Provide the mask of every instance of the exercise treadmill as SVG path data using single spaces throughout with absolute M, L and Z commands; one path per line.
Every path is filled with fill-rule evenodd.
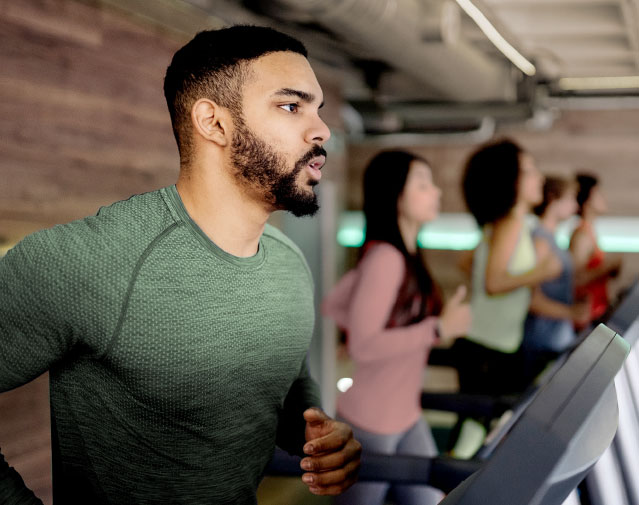
M 621 333 L 632 349 L 622 368 L 615 378 L 615 385 L 618 397 L 619 417 L 617 432 L 612 445 L 601 458 L 587 478 L 585 483 L 591 505 L 639 505 L 639 408 L 639 363 L 637 345 L 639 337 L 639 282 L 635 282 L 623 301 L 611 316 L 607 324 L 613 330 Z
M 600 324 L 570 355 L 560 368 L 541 389 L 509 431 L 507 435 L 480 469 L 459 485 L 442 501 L 440 505 L 562 505 L 612 442 L 617 428 L 617 400 L 614 381 L 630 349 L 627 341 L 605 326 Z
M 604 325 L 600 325 L 581 342 L 510 426 L 506 434 L 487 461 L 442 461 L 438 458 L 424 458 L 404 456 L 363 455 L 359 480 L 375 480 L 409 484 L 427 484 L 444 489 L 464 471 L 471 475 L 447 496 L 441 505 L 561 505 L 581 481 L 612 441 L 617 427 L 617 402 L 614 380 L 629 351 L 629 345 L 625 340 Z M 283 475 L 300 475 L 299 459 L 277 457 L 272 463 L 268 473 Z

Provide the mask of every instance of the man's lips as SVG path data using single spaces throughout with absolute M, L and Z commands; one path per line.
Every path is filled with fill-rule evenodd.
M 319 181 L 322 175 L 320 171 L 326 160 L 325 156 L 321 155 L 323 156 L 318 156 L 311 159 L 306 166 L 310 175 L 315 181 Z
M 325 156 L 319 156 L 310 160 L 308 164 L 309 167 L 313 169 L 320 170 L 321 170 L 322 166 L 325 164 L 326 160 Z

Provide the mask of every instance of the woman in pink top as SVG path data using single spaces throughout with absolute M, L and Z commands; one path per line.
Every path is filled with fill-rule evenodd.
M 359 264 L 343 277 L 323 302 L 323 313 L 334 319 L 339 327 L 346 331 L 348 351 L 356 366 L 352 387 L 338 399 L 338 415 L 350 423 L 365 452 L 433 456 L 438 453 L 431 433 L 421 414 L 420 395 L 422 388 L 422 376 L 430 348 L 441 339 L 447 339 L 465 334 L 470 323 L 470 308 L 462 302 L 466 292 L 462 286 L 443 308 L 439 291 L 427 269 L 417 245 L 417 234 L 423 224 L 437 218 L 441 191 L 433 182 L 429 163 L 424 159 L 403 151 L 387 151 L 379 154 L 371 161 L 364 175 L 364 211 L 366 219 L 366 236 Z M 390 485 L 382 482 L 360 482 L 336 499 L 337 504 L 362 505 L 382 504 Z M 396 486 L 393 492 L 399 505 L 435 504 L 442 499 L 442 492 L 426 486 Z

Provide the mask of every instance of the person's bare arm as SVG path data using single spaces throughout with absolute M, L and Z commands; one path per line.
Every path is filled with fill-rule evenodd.
M 571 305 L 559 302 L 548 297 L 541 291 L 540 287 L 536 287 L 533 291 L 530 308 L 530 312 L 536 315 L 542 316 L 553 319 L 561 319 L 570 320 L 576 323 L 584 324 L 588 322 L 590 317 L 590 305 L 589 301 L 583 301 Z
M 601 277 L 612 276 L 621 268 L 621 256 L 612 254 L 606 254 L 600 265 L 594 268 L 588 268 L 588 264 L 593 253 L 595 245 L 589 235 L 581 230 L 577 230 L 572 236 L 570 244 L 570 252 L 572 256 L 575 269 L 575 283 L 578 287 L 583 286 Z
M 524 286 L 533 287 L 542 282 L 556 277 L 561 272 L 561 264 L 558 258 L 550 251 L 538 258 L 537 266 L 525 273 L 514 275 L 508 272 L 508 266 L 517 245 L 523 224 L 520 220 L 512 218 L 505 218 L 494 225 L 489 244 L 489 253 L 485 278 L 485 288 L 487 293 L 491 295 L 509 292 Z
M 553 300 L 545 295 L 541 290 L 540 287 L 535 287 L 533 291 L 530 308 L 530 312 L 535 314 L 553 319 L 572 319 L 572 314 L 571 305 L 566 304 Z

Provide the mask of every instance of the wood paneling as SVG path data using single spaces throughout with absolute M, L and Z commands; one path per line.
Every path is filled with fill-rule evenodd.
M 141 27 L 109 11 L 68 0 L 26 0 L 19 2 L 4 0 L 0 6 L 0 135 L 4 141 L 0 144 L 0 235 L 14 240 L 33 230 L 92 214 L 101 206 L 137 193 L 151 190 L 172 183 L 177 175 L 178 157 L 162 92 L 163 75 L 173 53 L 181 44 L 147 27 Z

